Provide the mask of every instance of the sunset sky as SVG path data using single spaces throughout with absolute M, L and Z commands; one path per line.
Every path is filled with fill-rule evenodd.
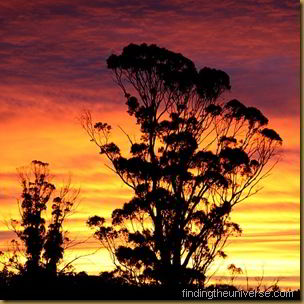
M 232 218 L 241 225 L 244 235 L 232 241 L 227 248 L 228 257 L 221 269 L 232 263 L 247 270 L 249 276 L 281 277 L 282 286 L 298 288 L 300 272 L 300 2 L 293 0 L 242 0 L 209 1 L 173 0 L 144 1 L 84 0 L 5 0 L 0 3 L 0 137 L 1 147 L 0 170 L 0 250 L 5 250 L 13 236 L 4 223 L 11 218 L 18 218 L 17 199 L 21 192 L 16 169 L 36 159 L 49 163 L 56 185 L 60 185 L 71 173 L 73 186 L 81 188 L 80 203 L 76 213 L 70 218 L 66 227 L 79 240 L 92 234 L 85 223 L 88 217 L 97 214 L 106 217 L 132 197 L 132 192 L 105 166 L 106 162 L 84 132 L 77 119 L 83 109 L 90 109 L 95 120 L 109 123 L 113 128 L 113 139 L 124 151 L 129 152 L 128 140 L 119 129 L 118 125 L 135 138 L 140 138 L 133 120 L 129 120 L 122 92 L 115 84 L 110 70 L 106 69 L 106 59 L 113 53 L 120 54 L 124 46 L 130 43 L 153 43 L 182 54 L 192 60 L 199 69 L 206 66 L 223 70 L 229 74 L 232 88 L 227 98 L 236 98 L 245 104 L 259 108 L 270 121 L 269 126 L 277 131 L 283 139 L 283 158 L 263 184 L 264 188 L 260 193 L 237 206 Z M 95 254 L 76 261 L 77 270 L 94 274 L 110 269 L 112 265 L 107 252 L 102 249 Z M 93 252 L 100 246 L 93 238 L 80 248 L 67 253 L 67 257 Z

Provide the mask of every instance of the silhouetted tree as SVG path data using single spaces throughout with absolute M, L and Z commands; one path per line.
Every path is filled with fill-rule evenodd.
M 224 247 L 229 236 L 241 234 L 241 229 L 238 224 L 231 221 L 230 215 L 234 206 L 259 191 L 257 186 L 277 161 L 276 156 L 282 141 L 281 137 L 273 130 L 265 127 L 269 121 L 256 107 L 248 107 L 235 99 L 226 102 L 221 96 L 226 91 L 230 91 L 230 80 L 228 75 L 222 71 L 206 67 L 198 71 L 193 62 L 182 55 L 154 45 L 139 45 L 131 44 L 124 48 L 121 55 L 111 55 L 107 61 L 108 68 L 113 71 L 116 82 L 124 94 L 129 115 L 135 117 L 140 129 L 141 139 L 134 143 L 127 134 L 131 147 L 129 157 L 124 157 L 116 144 L 110 141 L 111 126 L 106 123 L 93 123 L 90 112 L 84 112 L 81 121 L 90 138 L 100 148 L 100 154 L 104 155 L 112 162 L 112 169 L 126 185 L 134 190 L 134 197 L 120 208 L 113 211 L 111 225 L 99 216 L 90 217 L 87 224 L 96 229 L 95 235 L 110 252 L 116 267 L 115 273 L 129 282 L 138 284 L 147 282 L 175 286 L 179 284 L 204 284 L 208 269 L 217 257 L 225 258 Z
M 12 241 L 13 249 L 13 253 L 5 265 L 14 268 L 20 272 L 35 275 L 45 269 L 49 273 L 56 274 L 58 263 L 62 260 L 65 246 L 70 240 L 67 236 L 67 232 L 63 228 L 63 223 L 66 216 L 72 213 L 75 208 L 75 204 L 80 190 L 71 189 L 70 182 L 61 189 L 59 195 L 53 198 L 52 206 L 51 220 L 47 226 L 45 217 L 48 205 L 51 203 L 51 199 L 55 193 L 55 186 L 51 181 L 48 164 L 40 161 L 34 160 L 29 168 L 25 167 L 18 170 L 21 184 L 23 190 L 21 196 L 21 202 L 18 201 L 21 220 L 11 220 L 11 225 L 14 231 L 24 246 L 26 262 L 23 266 L 18 254 L 22 251 L 20 244 L 15 240 Z
M 25 246 L 27 260 L 25 265 L 26 271 L 36 273 L 40 268 L 41 253 L 43 249 L 46 230 L 45 225 L 45 220 L 42 216 L 42 212 L 46 210 L 48 202 L 52 193 L 55 189 L 55 187 L 49 180 L 48 164 L 36 160 L 32 162 L 31 173 L 23 169 L 18 171 L 23 190 L 21 196 L 22 200 L 20 206 L 21 216 L 21 220 L 20 224 L 23 229 L 19 231 L 16 230 L 18 236 Z M 31 175 L 33 175 L 33 180 L 31 176 Z
M 52 210 L 52 219 L 50 224 L 49 224 L 47 233 L 45 237 L 44 250 L 43 257 L 46 261 L 46 268 L 52 273 L 57 273 L 57 267 L 58 263 L 62 260 L 66 244 L 70 242 L 70 240 L 67 235 L 67 231 L 63 231 L 63 223 L 66 217 L 74 210 L 79 191 L 72 191 L 70 187 L 70 183 L 69 183 L 61 189 L 59 195 L 53 199 Z

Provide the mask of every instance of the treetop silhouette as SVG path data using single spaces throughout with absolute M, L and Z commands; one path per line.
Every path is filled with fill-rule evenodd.
M 226 258 L 224 247 L 230 235 L 238 235 L 242 232 L 238 224 L 231 221 L 230 216 L 234 206 L 259 191 L 258 185 L 273 167 L 276 162 L 282 139 L 276 131 L 266 128 L 268 120 L 258 108 L 246 106 L 236 99 L 225 101 L 223 93 L 230 90 L 230 78 L 225 72 L 206 67 L 198 71 L 193 62 L 182 55 L 154 45 L 140 44 L 131 44 L 124 48 L 121 55 L 111 55 L 107 61 L 108 67 L 113 73 L 116 82 L 125 95 L 128 115 L 135 117 L 140 129 L 141 136 L 139 141 L 133 142 L 128 135 L 130 143 L 130 152 L 129 157 L 124 156 L 117 145 L 110 141 L 111 126 L 103 122 L 93 123 L 90 112 L 83 112 L 82 125 L 91 139 L 99 148 L 101 154 L 106 156 L 112 163 L 112 169 L 126 185 L 133 189 L 134 197 L 112 213 L 112 223 L 108 225 L 105 219 L 98 216 L 90 217 L 87 224 L 95 229 L 95 235 L 110 252 L 116 267 L 113 275 L 135 284 L 151 283 L 172 286 L 195 283 L 204 286 L 210 267 L 217 258 Z
M 64 219 L 75 211 L 79 190 L 71 188 L 70 181 L 57 192 L 55 186 L 51 181 L 51 176 L 49 170 L 49 164 L 35 159 L 28 167 L 18 168 L 19 178 L 22 188 L 21 200 L 18 203 L 21 220 L 11 219 L 11 228 L 22 243 L 22 247 L 17 240 L 13 240 L 13 255 L 6 261 L 1 262 L 7 268 L 11 268 L 18 271 L 21 274 L 28 274 L 34 278 L 38 275 L 43 272 L 53 275 L 58 275 L 58 267 L 63 258 L 64 251 L 70 245 L 75 242 L 69 239 L 67 231 L 63 228 Z M 46 212 L 51 203 L 52 212 L 48 223 L 46 221 Z M 25 264 L 20 259 L 20 255 L 24 250 Z M 64 266 L 61 271 L 68 268 Z

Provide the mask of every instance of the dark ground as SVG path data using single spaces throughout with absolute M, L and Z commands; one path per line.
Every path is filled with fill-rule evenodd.
M 246 298 L 231 297 L 232 292 L 237 290 L 234 286 L 224 285 L 216 286 L 212 286 L 207 289 L 187 286 L 186 287 L 170 288 L 152 286 L 142 287 L 123 285 L 117 282 L 106 281 L 102 278 L 98 276 L 78 275 L 73 276 L 64 276 L 53 278 L 49 278 L 41 277 L 37 279 L 15 276 L 8 281 L 2 281 L 0 285 L 0 297 L 4 300 L 191 300 L 209 300 L 213 299 L 230 300 L 280 300 L 285 301 L 300 300 L 300 290 L 294 291 L 292 297 L 276 297 L 279 293 L 270 292 L 266 295 L 253 297 L 248 294 Z M 216 290 L 220 290 L 221 292 L 215 298 Z M 226 296 L 223 295 L 226 290 Z M 187 291 L 188 297 L 185 296 Z

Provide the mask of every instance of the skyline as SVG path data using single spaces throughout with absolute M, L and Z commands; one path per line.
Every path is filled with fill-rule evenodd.
M 79 234 L 88 235 L 89 231 L 85 224 L 88 217 L 96 214 L 109 217 L 112 211 L 131 198 L 131 193 L 113 173 L 104 166 L 105 160 L 91 143 L 76 119 L 84 108 L 89 108 L 95 120 L 109 123 L 113 128 L 113 140 L 128 153 L 128 140 L 119 129 L 118 124 L 132 137 L 139 134 L 129 121 L 123 96 L 113 81 L 110 70 L 106 70 L 106 58 L 113 53 L 119 54 L 128 43 L 154 43 L 190 58 L 200 68 L 206 66 L 223 70 L 230 76 L 232 89 L 227 98 L 241 100 L 245 105 L 258 107 L 269 120 L 269 126 L 277 131 L 283 139 L 283 157 L 264 182 L 264 188 L 260 193 L 238 206 L 232 216 L 242 227 L 244 234 L 227 247 L 231 263 L 247 267 L 252 275 L 259 275 L 263 264 L 265 276 L 275 275 L 278 266 L 280 275 L 299 277 L 294 286 L 299 285 L 300 265 L 300 39 L 300 11 L 298 2 L 284 1 L 224 1 L 202 2 L 186 1 L 158 1 L 151 3 L 142 3 L 138 1 L 121 1 L 117 4 L 110 1 L 66 1 L 55 3 L 51 1 L 13 1 L 0 5 L 2 20 L 0 49 L 2 60 L 0 64 L 0 129 L 2 148 L 0 179 L 0 210 L 3 220 L 18 216 L 16 200 L 21 192 L 17 177 L 16 168 L 28 164 L 34 159 L 48 162 L 58 184 L 72 172 L 72 183 L 81 189 L 81 202 L 76 214 L 71 218 L 67 229 Z M 79 261 L 83 270 L 107 266 L 106 258 L 102 261 L 100 252 L 90 258 L 96 265 Z M 0 234 L 1 248 L 12 235 L 2 223 Z

